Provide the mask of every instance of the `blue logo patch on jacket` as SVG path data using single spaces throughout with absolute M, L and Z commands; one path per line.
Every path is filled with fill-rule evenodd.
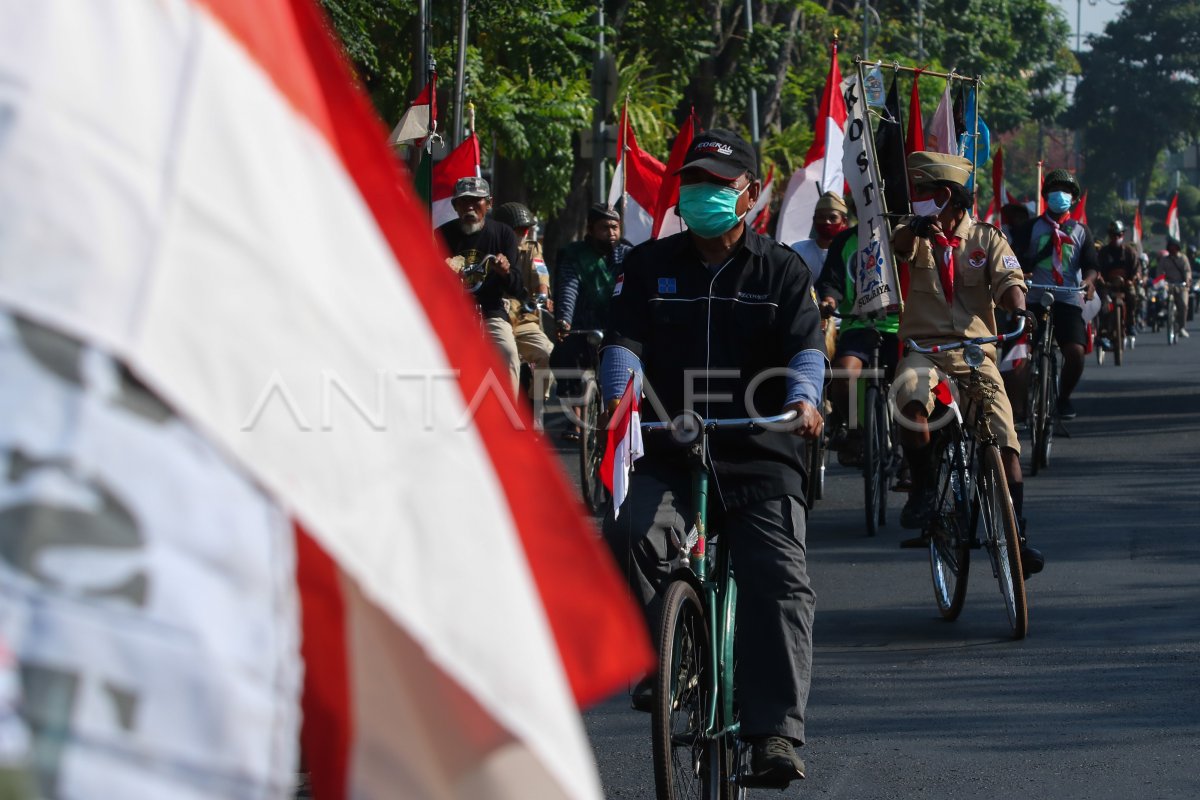
M 658 278 L 658 292 L 660 295 L 665 294 L 673 294 L 677 293 L 677 286 L 676 279 L 672 278 Z

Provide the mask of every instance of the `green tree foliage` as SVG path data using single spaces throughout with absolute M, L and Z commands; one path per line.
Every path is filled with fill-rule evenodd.
M 1195 0 L 1129 0 L 1120 16 L 1108 25 L 1101 35 L 1089 37 L 1091 51 L 1081 54 L 1082 76 L 1068 120 L 1084 132 L 1085 180 L 1092 185 L 1111 189 L 1130 179 L 1135 181 L 1138 196 L 1144 200 L 1151 192 L 1157 163 L 1165 149 L 1182 147 L 1200 123 L 1200 3 Z
M 829 60 L 829 43 L 836 30 L 842 39 L 842 71 L 851 73 L 853 55 L 861 52 L 861 3 L 857 0 L 752 0 L 751 32 L 747 33 L 745 0 L 605 0 L 606 39 L 619 67 L 620 91 L 617 108 L 602 110 L 615 123 L 621 97 L 628 95 L 641 144 L 664 159 L 679 125 L 693 108 L 704 126 L 727 126 L 749 135 L 749 89 L 757 91 L 764 160 L 784 176 L 799 165 L 812 140 L 812 129 Z M 593 107 L 590 79 L 597 33 L 595 0 L 545 0 L 534 4 L 505 0 L 472 0 L 466 79 L 487 161 L 495 160 L 498 198 L 523 200 L 544 218 L 558 214 L 571 234 L 577 231 L 591 193 L 589 169 L 578 157 L 573 137 L 590 129 Z M 1033 117 L 1053 115 L 1062 99 L 1056 88 L 1073 62 L 1065 46 L 1068 30 L 1061 14 L 1049 0 L 927 0 L 923 39 L 929 67 L 984 75 L 983 110 L 997 134 Z M 416 0 L 321 0 L 363 83 L 385 120 L 393 123 L 405 109 L 415 88 Z M 871 25 L 872 57 L 912 64 L 917 60 L 916 0 L 875 0 L 879 20 Z M 431 3 L 430 27 L 438 66 L 442 131 L 449 129 L 459 3 Z

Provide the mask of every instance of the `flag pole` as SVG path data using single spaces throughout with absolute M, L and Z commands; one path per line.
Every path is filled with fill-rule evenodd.
M 629 150 L 628 139 L 629 134 L 628 103 L 629 96 L 627 92 L 623 105 L 622 118 L 621 145 L 623 151 L 619 154 L 622 174 L 622 205 L 621 216 L 624 217 L 627 212 L 628 207 L 627 154 Z
M 1044 177 L 1044 161 L 1040 160 L 1037 163 L 1037 179 L 1035 188 L 1036 204 L 1036 216 L 1040 216 L 1045 213 L 1044 200 L 1041 189 Z

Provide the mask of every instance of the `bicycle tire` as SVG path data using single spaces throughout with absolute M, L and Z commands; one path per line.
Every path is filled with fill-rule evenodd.
M 1177 338 L 1175 328 L 1175 304 L 1173 295 L 1168 297 L 1166 326 L 1168 341 L 1168 345 L 1174 345 Z
M 935 601 L 942 617 L 950 622 L 958 618 L 964 606 L 969 576 L 970 556 L 970 523 L 969 480 L 963 459 L 961 437 L 953 434 L 945 436 L 939 453 L 936 484 L 937 506 L 926 532 L 929 536 L 930 565 Z
M 704 737 L 705 718 L 712 682 L 709 674 L 713 658 L 710 630 L 701 600 L 691 584 L 679 579 L 668 586 L 663 600 L 658 651 L 658 672 L 655 679 L 651 718 L 652 748 L 657 800 L 719 800 L 727 782 L 722 780 L 721 743 Z
M 884 481 L 884 455 L 881 445 L 882 422 L 879 412 L 880 394 L 877 386 L 868 385 L 864 402 L 863 460 L 864 504 L 867 536 L 875 536 L 880 525 L 881 506 L 883 496 L 886 492 Z
M 1041 400 L 1038 424 L 1040 428 L 1037 435 L 1032 461 L 1032 474 L 1037 475 L 1040 470 L 1048 467 L 1052 445 L 1054 418 L 1054 410 L 1052 406 L 1056 401 L 1054 386 L 1056 377 L 1053 361 L 1049 353 L 1043 352 L 1039 375 Z
M 1122 305 L 1116 304 L 1114 308 L 1115 329 L 1114 344 L 1114 357 L 1113 362 L 1115 366 L 1119 367 L 1123 365 L 1125 333 L 1125 322 Z
M 985 448 L 981 456 L 979 483 L 980 520 L 985 526 L 983 543 L 989 554 L 1005 607 L 1013 639 L 1024 639 L 1028 631 L 1028 606 L 1020 555 L 1019 531 L 999 451 L 996 446 L 992 445 Z
M 600 466 L 606 445 L 606 433 L 600 426 L 601 393 L 597 382 L 589 376 L 585 384 L 585 400 L 583 410 L 583 429 L 580 434 L 579 446 L 581 488 L 584 504 L 592 514 L 603 514 L 610 500 L 609 494 L 600 477 Z

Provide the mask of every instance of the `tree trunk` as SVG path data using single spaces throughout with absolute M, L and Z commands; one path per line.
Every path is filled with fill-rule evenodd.
M 543 253 L 552 270 L 557 264 L 557 254 L 564 245 L 582 238 L 585 228 L 587 211 L 591 204 L 591 162 L 576 155 L 571 182 L 571 189 L 568 194 L 563 209 L 545 225 L 543 244 Z

